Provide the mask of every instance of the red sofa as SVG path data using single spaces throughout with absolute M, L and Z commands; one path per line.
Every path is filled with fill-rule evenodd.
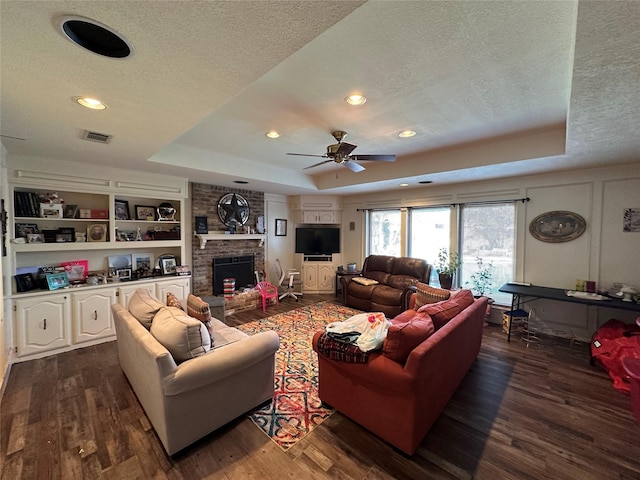
M 365 363 L 350 363 L 333 360 L 318 354 L 319 378 L 319 396 L 321 400 L 407 454 L 412 455 L 448 402 L 469 369 L 479 354 L 488 300 L 485 296 L 475 300 L 469 290 L 450 299 L 422 307 L 419 311 L 409 310 L 404 312 L 393 320 L 398 325 L 395 329 L 409 329 L 433 323 L 437 328 L 428 338 L 407 351 L 406 361 L 388 355 L 387 342 L 392 343 L 391 327 L 382 351 L 371 352 Z M 324 332 L 317 332 L 313 339 L 313 348 L 318 353 L 318 339 Z M 431 316 L 420 311 L 425 309 L 438 312 Z M 408 346 L 400 341 L 400 351 Z M 398 336 L 394 333 L 393 338 L 398 342 Z

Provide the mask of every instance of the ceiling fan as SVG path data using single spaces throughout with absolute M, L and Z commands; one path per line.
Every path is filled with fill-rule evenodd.
M 343 140 L 348 134 L 343 131 L 335 131 L 331 133 L 338 143 L 327 146 L 327 154 L 321 155 L 290 153 L 286 155 L 308 156 L 326 158 L 328 159 L 305 168 L 305 169 L 313 168 L 331 162 L 343 165 L 355 173 L 365 170 L 365 167 L 356 162 L 361 161 L 379 161 L 392 162 L 396 160 L 396 155 L 351 155 L 351 152 L 358 146 L 343 142 Z

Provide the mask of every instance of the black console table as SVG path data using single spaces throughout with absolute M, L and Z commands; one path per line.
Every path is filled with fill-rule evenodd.
M 511 311 L 519 309 L 522 303 L 527 303 L 521 299 L 525 297 L 533 300 L 538 299 L 549 299 L 558 301 L 583 304 L 583 305 L 603 307 L 617 309 L 640 312 L 640 304 L 633 302 L 626 302 L 616 298 L 609 298 L 605 300 L 600 300 L 588 299 L 570 296 L 565 293 L 569 290 L 531 285 L 524 285 L 508 283 L 499 288 L 500 292 L 512 294 L 512 300 Z M 508 331 L 508 341 L 510 341 L 512 323 L 510 320 Z

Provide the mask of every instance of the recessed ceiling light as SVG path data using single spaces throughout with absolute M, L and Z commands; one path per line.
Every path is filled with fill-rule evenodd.
M 400 187 L 406 187 L 410 185 L 407 183 L 402 183 L 401 182 Z
M 96 110 L 103 110 L 107 108 L 107 106 L 99 100 L 88 97 L 74 97 L 73 100 L 84 107 Z
M 270 138 L 274 139 L 279 138 L 280 134 L 276 131 L 270 131 L 265 134 L 268 138 Z
M 60 19 L 60 27 L 64 36 L 77 45 L 96 54 L 112 58 L 126 58 L 132 53 L 132 47 L 126 39 L 109 27 L 91 19 L 77 16 L 65 16 Z
M 406 130 L 402 132 L 400 132 L 398 136 L 402 138 L 408 138 L 412 137 L 416 135 L 416 132 L 412 130 Z
M 365 96 L 360 94 L 352 94 L 345 98 L 345 100 L 348 104 L 356 106 L 364 104 L 367 100 Z

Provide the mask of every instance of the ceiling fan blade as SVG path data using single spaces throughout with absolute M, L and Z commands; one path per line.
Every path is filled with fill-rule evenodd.
M 287 155 L 303 156 L 312 157 L 328 158 L 327 155 L 323 155 L 307 154 L 291 153 L 287 153 Z
M 339 143 L 339 147 L 336 153 L 337 156 L 347 156 L 358 146 L 351 144 L 342 142 L 344 143 Z
M 396 155 L 352 155 L 351 158 L 358 161 L 379 161 L 392 162 L 396 160 Z
M 356 173 L 366 170 L 364 169 L 366 168 L 359 164 L 355 161 L 351 159 L 349 159 L 341 163 L 345 166 L 350 170 L 355 173 Z
M 334 162 L 334 160 L 333 159 L 329 159 L 315 164 L 304 168 L 302 169 L 304 170 L 316 167 L 327 163 Z

